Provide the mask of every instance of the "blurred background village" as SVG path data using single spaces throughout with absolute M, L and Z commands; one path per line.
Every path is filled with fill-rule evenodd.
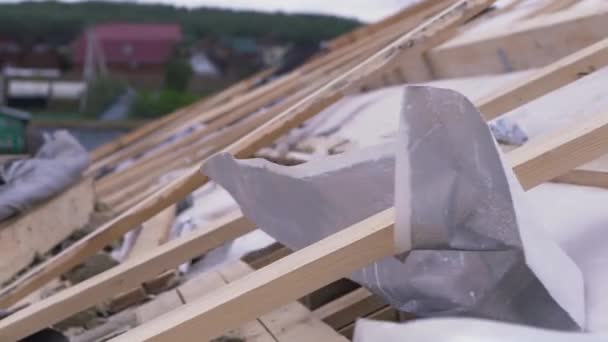
M 89 150 L 145 122 L 184 106 L 219 90 L 264 68 L 276 67 L 276 75 L 289 71 L 323 47 L 323 41 L 349 31 L 362 24 L 360 20 L 326 15 L 273 13 L 211 8 L 186 8 L 169 5 L 117 2 L 41 2 L 0 3 L 0 128 L 1 132 L 0 153 L 19 154 L 37 150 L 41 141 L 41 133 L 62 128 L 68 129 Z

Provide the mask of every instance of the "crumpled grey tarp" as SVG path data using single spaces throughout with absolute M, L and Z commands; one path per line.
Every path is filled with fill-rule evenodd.
M 528 136 L 520 126 L 514 121 L 509 118 L 499 118 L 489 124 L 491 131 L 498 142 L 503 144 L 510 145 L 519 146 L 523 144 L 528 141 Z
M 0 166 L 0 221 L 27 210 L 37 203 L 41 202 L 59 193 L 80 179 L 82 172 L 88 167 L 89 159 L 87 151 L 81 146 L 77 140 L 66 131 L 57 131 L 44 137 L 45 142 L 33 158 L 11 161 Z
M 217 155 L 203 166 L 203 171 L 230 192 L 239 204 L 244 214 L 275 239 L 292 249 L 300 249 L 396 204 L 396 244 L 404 254 L 382 259 L 355 273 L 350 277 L 386 300 L 396 308 L 423 316 L 470 316 L 565 330 L 577 329 L 585 324 L 584 289 L 581 272 L 569 257 L 545 235 L 543 229 L 528 212 L 522 198 L 523 192 L 510 167 L 503 166 L 500 153 L 485 122 L 475 107 L 463 96 L 451 90 L 423 87 L 407 87 L 404 92 L 401 126 L 397 142 L 316 160 L 293 167 L 280 166 L 258 159 L 237 161 L 227 154 Z

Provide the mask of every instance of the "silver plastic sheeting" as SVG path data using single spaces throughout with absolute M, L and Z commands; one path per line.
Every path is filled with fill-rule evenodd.
M 49 198 L 59 193 L 72 184 L 79 180 L 83 171 L 88 167 L 89 159 L 87 151 L 81 146 L 77 140 L 66 131 L 58 131 L 46 136 L 43 145 L 33 158 L 13 161 L 0 166 L 0 221 L 25 211 L 32 206 Z
M 357 321 L 353 342 L 407 342 L 411 341 L 420 342 L 555 342 L 608 342 L 608 335 L 600 334 L 592 334 L 573 332 L 562 332 L 481 320 L 469 319 L 441 318 L 443 319 L 426 319 L 400 324 L 389 322 L 374 321 L 362 319 Z
M 486 123 L 473 105 L 463 96 L 450 90 L 422 87 L 407 87 L 405 91 L 400 131 L 397 142 L 334 156 L 291 167 L 283 167 L 258 159 L 237 161 L 227 154 L 219 154 L 203 166 L 203 171 L 230 192 L 239 204 L 244 214 L 271 236 L 292 249 L 300 249 L 396 204 L 397 215 L 395 240 L 402 255 L 382 259 L 353 274 L 351 278 L 383 298 L 396 308 L 423 316 L 470 316 L 565 330 L 577 329 L 585 324 L 583 280 L 579 269 L 555 243 L 546 237 L 542 229 L 526 209 L 520 197 L 523 193 L 510 168 L 504 168 L 499 152 Z
M 514 121 L 508 118 L 500 118 L 490 123 L 490 127 L 491 131 L 498 142 L 503 144 L 510 145 L 519 146 L 523 144 L 528 141 L 528 136 L 520 126 Z

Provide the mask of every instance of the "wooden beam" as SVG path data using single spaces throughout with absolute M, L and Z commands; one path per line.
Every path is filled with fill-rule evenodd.
M 293 89 L 293 78 L 289 77 L 285 77 L 257 88 L 239 97 L 232 99 L 217 106 L 209 108 L 205 103 L 188 109 L 188 113 L 195 113 L 184 120 L 178 121 L 169 128 L 163 129 L 140 140 L 136 143 L 131 144 L 125 148 L 104 158 L 91 166 L 88 172 L 93 173 L 104 167 L 117 165 L 121 161 L 131 158 L 142 153 L 151 148 L 155 147 L 164 142 L 172 136 L 189 128 L 197 124 L 207 124 L 215 120 L 232 111 L 240 111 L 245 110 L 247 114 L 252 110 L 250 106 L 254 106 L 254 109 L 266 104 L 268 100 L 266 98 L 271 95 L 276 86 L 280 85 L 285 86 L 287 93 Z
M 515 83 L 510 87 L 480 100 L 479 109 L 488 121 L 494 118 L 550 92 L 577 80 L 582 77 L 608 64 L 608 38 L 601 41 L 564 58 L 559 60 L 544 68 L 530 78 Z
M 586 6 L 575 6 L 567 10 L 524 21 L 521 17 L 535 8 L 537 1 L 527 1 L 526 4 L 514 9 L 512 13 L 505 13 L 492 20 L 484 21 L 464 30 L 457 38 L 429 51 L 427 56 L 433 70 L 438 78 L 458 78 L 510 72 L 543 67 L 605 38 L 608 34 L 608 26 L 604 25 L 608 17 L 608 5 L 602 1 L 585 1 Z
M 593 154 L 593 153 L 589 152 L 588 151 L 586 155 L 590 155 Z M 565 145 L 563 143 L 561 144 L 558 145 L 560 146 Z M 536 155 L 539 155 L 539 153 L 536 153 Z M 593 152 L 595 153 L 597 152 Z M 590 154 L 588 153 L 592 153 Z M 542 156 L 542 153 L 541 154 Z
M 566 9 L 581 1 L 581 0 L 554 0 L 541 7 L 529 14 L 524 18 L 531 19 L 538 16 L 549 14 L 561 11 Z
M 206 295 L 226 285 L 228 281 L 220 275 L 220 270 L 206 272 L 188 281 L 177 289 L 185 304 L 193 302 Z M 229 340 L 230 338 L 241 339 L 245 341 L 268 342 L 275 342 L 277 341 L 259 320 L 252 320 L 241 325 L 237 328 L 223 332 L 225 339 L 219 338 L 217 340 Z M 229 267 L 232 265 L 222 266 L 222 268 Z
M 210 107 L 217 105 L 248 90 L 258 82 L 263 79 L 269 76 L 275 71 L 273 67 L 262 71 L 252 76 L 233 85 L 208 99 L 203 99 L 192 105 L 184 108 L 179 109 L 171 114 L 166 115 L 159 119 L 152 121 L 141 127 L 131 132 L 116 139 L 97 148 L 91 152 L 91 160 L 95 162 L 108 155 L 118 151 L 123 148 L 128 146 L 142 138 L 156 131 L 177 120 L 179 120 L 195 107 L 200 108 L 201 106 Z
M 320 57 L 300 67 L 294 73 L 261 87 L 239 99 L 237 104 L 232 103 L 229 108 L 214 109 L 209 113 L 203 113 L 207 121 L 210 117 L 219 118 L 210 123 L 207 127 L 184 138 L 175 143 L 166 145 L 152 155 L 140 158 L 126 169 L 117 173 L 111 173 L 112 181 L 121 174 L 131 171 L 138 166 L 145 167 L 142 163 L 148 161 L 156 164 L 159 162 L 151 159 L 164 152 L 170 152 L 182 146 L 188 146 L 226 124 L 263 107 L 265 104 L 280 100 L 298 87 L 305 87 L 316 80 L 340 69 L 347 70 L 359 63 L 362 57 L 368 57 L 390 42 L 396 39 L 422 22 L 425 18 L 446 8 L 452 1 L 441 1 L 430 6 L 425 6 L 424 11 L 420 11 L 406 21 L 397 23 L 388 28 L 389 32 L 380 32 L 376 35 L 361 40 L 351 46 Z M 146 139 L 146 145 L 131 147 L 120 155 L 111 156 L 114 163 L 142 152 L 147 148 L 155 147 L 160 141 L 204 119 L 195 117 L 173 130 L 165 133 L 162 138 Z M 106 186 L 106 182 L 103 178 L 99 183 L 99 193 L 104 194 L 112 191 Z M 219 112 L 228 113 L 218 117 Z M 104 160 L 103 164 L 108 165 L 109 161 Z
M 391 322 L 399 321 L 399 312 L 391 306 L 385 306 L 374 312 L 365 316 L 365 318 L 373 320 L 384 321 L 393 321 Z M 339 333 L 350 339 L 353 338 L 356 322 L 352 322 L 346 326 L 339 329 Z
M 213 224 L 196 231 L 191 234 L 171 241 L 156 249 L 152 253 L 129 260 L 99 275 L 89 279 L 30 306 L 0 321 L 0 341 L 15 341 L 37 331 L 42 328 L 53 324 L 73 314 L 122 292 L 129 290 L 154 276 L 187 260 L 201 255 L 225 242 L 243 235 L 253 230 L 254 226 L 239 213 L 234 213 Z
M 391 65 L 392 61 L 403 58 L 409 53 L 418 52 L 419 46 L 428 46 L 429 39 L 435 44 L 442 42 L 438 37 L 445 37 L 465 21 L 482 11 L 494 2 L 493 0 L 460 0 L 459 2 L 389 45 L 370 58 L 333 80 L 309 96 L 223 150 L 240 158 L 252 156 L 257 150 L 271 143 L 279 137 L 312 117 L 322 110 L 335 103 L 351 91 L 358 88 L 367 77 L 382 68 Z M 34 269 L 3 292 L 0 298 L 0 305 L 5 306 L 15 303 L 21 298 L 78 264 L 127 232 L 170 205 L 175 203 L 197 188 L 205 184 L 209 179 L 194 167 L 184 176 L 171 183 L 152 196 L 101 227 L 94 233 Z
M 156 252 L 144 261 L 119 266 L 118 270 L 110 270 L 112 276 L 103 274 L 69 290 L 69 294 L 61 293 L 54 297 L 25 309 L 21 313 L 0 322 L 0 334 L 16 330 L 22 332 L 26 329 L 33 329 L 40 324 L 50 324 L 53 318 L 83 309 L 93 301 L 112 294 L 112 282 L 120 280 L 122 286 L 129 286 L 154 272 L 160 272 L 165 267 L 171 267 L 192 257 L 193 250 L 202 253 L 205 249 L 195 244 L 201 243 L 198 239 L 206 241 L 214 239 L 205 234 L 216 234 L 222 236 L 221 241 L 216 240 L 212 241 L 218 245 L 249 230 L 243 229 L 236 233 L 223 225 L 218 225 L 190 241 L 190 238 L 171 243 L 172 253 Z M 563 173 L 574 167 L 587 163 L 606 151 L 608 144 L 608 134 L 604 131 L 608 126 L 608 114 L 598 116 L 590 122 L 581 123 L 578 127 L 570 127 L 569 132 L 547 136 L 533 141 L 507 154 L 506 160 L 511 163 L 517 176 L 521 179 L 526 189 L 554 178 L 556 174 Z M 181 253 L 181 258 L 175 257 L 176 253 Z M 199 247 L 194 248 L 192 243 Z
M 128 254 L 128 258 L 132 258 L 147 254 L 151 250 L 152 250 L 168 241 L 171 228 L 175 219 L 176 210 L 175 206 L 170 206 L 159 213 L 147 221 L 143 223 L 139 233 L 133 245 Z
M 295 301 L 286 305 L 276 308 L 270 312 L 260 316 L 258 319 L 277 341 L 292 342 L 307 342 L 312 340 L 323 341 L 346 342 L 346 339 L 316 317 L 301 303 Z M 237 261 L 219 269 L 218 272 L 228 284 L 238 280 L 252 273 L 253 269 L 243 262 Z
M 333 39 L 326 43 L 327 48 L 334 50 L 345 47 L 356 42 L 371 36 L 375 33 L 383 31 L 390 26 L 411 18 L 411 17 L 424 12 L 437 3 L 442 1 L 448 4 L 456 2 L 454 0 L 424 0 L 408 6 L 394 14 L 376 23 L 363 26 Z
M 364 317 L 386 306 L 386 302 L 382 299 L 374 295 L 365 288 L 360 288 L 333 301 L 328 303 L 314 311 L 315 315 L 337 330 L 346 326 L 353 322 L 359 317 Z
M 198 300 L 117 338 L 113 342 L 158 341 L 198 341 L 211 339 L 229 328 L 251 320 L 305 294 L 368 265 L 371 261 L 394 254 L 393 233 L 394 209 L 388 209 L 305 248 L 220 289 Z
M 37 257 L 45 255 L 76 231 L 85 227 L 94 211 L 95 201 L 95 196 L 92 179 L 86 178 L 75 184 L 71 185 L 65 190 L 24 213 L 5 221 L 0 224 L 0 248 L 1 252 L 0 263 L 0 283 L 5 283 L 14 277 L 21 271 L 27 268 Z
M 524 189 L 528 189 L 537 185 L 542 182 L 551 180 L 575 168 L 602 156 L 608 153 L 608 112 L 594 116 L 588 120 L 561 130 L 535 139 L 507 154 L 507 160 L 512 165 L 517 176 Z
M 198 132 L 195 132 L 176 143 L 161 149 L 148 158 L 141 159 L 134 162 L 131 167 L 100 180 L 96 184 L 96 191 L 102 196 L 109 194 L 112 198 L 120 197 L 120 193 L 125 193 L 128 188 L 134 188 L 127 197 L 139 192 L 149 184 L 155 181 L 162 175 L 172 170 L 191 166 L 235 141 L 249 130 L 244 133 L 232 134 L 233 131 L 238 131 L 244 126 L 255 122 L 254 127 L 258 127 L 270 119 L 278 115 L 311 93 L 314 85 L 318 85 L 318 82 L 309 82 L 312 84 L 272 105 L 272 99 L 265 96 L 260 103 L 255 101 L 243 106 L 240 110 L 234 111 L 217 119 Z M 257 112 L 254 108 L 262 108 L 270 104 L 271 106 Z M 287 93 L 280 93 L 276 96 L 287 96 Z M 137 184 L 147 180 L 145 184 Z M 260 107 L 252 107 L 247 105 L 254 105 Z M 114 202 L 108 199 L 109 204 Z
M 360 237 L 361 232 L 376 233 L 380 230 L 392 233 L 391 208 L 284 258 L 264 268 L 239 282 L 239 286 L 229 286 L 218 291 L 191 306 L 164 316 L 161 321 L 155 321 L 144 329 L 137 329 L 114 341 L 169 341 L 173 339 L 188 341 L 195 331 L 210 337 L 217 333 L 216 329 L 223 329 L 262 314 L 270 309 L 268 305 L 282 305 L 281 301 L 296 298 L 354 271 L 351 259 L 359 257 L 357 247 L 361 239 L 365 240 L 369 239 L 370 248 L 375 249 L 374 244 L 378 243 L 372 236 Z M 507 161 L 511 163 L 524 188 L 528 189 L 582 164 L 589 162 L 608 151 L 608 114 L 598 116 L 593 120 L 571 129 L 573 133 L 552 135 L 531 142 L 507 154 Z M 345 260 L 340 266 L 327 261 L 328 256 L 343 252 L 346 246 L 339 243 L 347 243 L 349 250 Z M 376 259 L 370 259 L 356 263 L 360 268 L 393 252 L 392 242 L 384 246 L 386 250 L 378 254 Z M 333 277 L 327 278 L 328 267 L 334 272 Z M 349 241 L 349 237 L 356 237 L 356 241 Z
M 563 175 L 556 177 L 553 181 L 558 183 L 562 183 L 583 186 L 605 188 L 603 189 L 608 189 L 608 172 L 603 170 L 596 170 L 581 168 L 579 169 L 574 169 Z

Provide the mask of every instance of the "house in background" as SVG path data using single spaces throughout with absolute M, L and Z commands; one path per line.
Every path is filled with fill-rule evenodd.
M 124 78 L 134 86 L 148 88 L 161 88 L 164 82 L 165 67 L 172 56 L 176 46 L 182 39 L 182 30 L 178 24 L 144 24 L 122 23 L 108 23 L 95 26 L 82 33 L 72 44 L 75 72 L 83 73 L 87 59 L 87 51 L 91 46 L 95 46 L 95 53 L 102 55 L 96 58 L 102 61 L 110 74 Z
M 60 53 L 60 47 L 51 44 L 43 41 L 31 42 L 24 42 L 16 40 L 6 36 L 0 36 L 0 70 L 6 67 L 30 69 L 53 69 L 58 70 L 66 68 L 64 59 Z
M 206 52 L 201 50 L 191 49 L 189 62 L 193 72 L 188 89 L 191 93 L 198 95 L 205 95 L 212 93 L 229 85 L 232 80 L 227 80 L 220 69 L 209 57 Z

